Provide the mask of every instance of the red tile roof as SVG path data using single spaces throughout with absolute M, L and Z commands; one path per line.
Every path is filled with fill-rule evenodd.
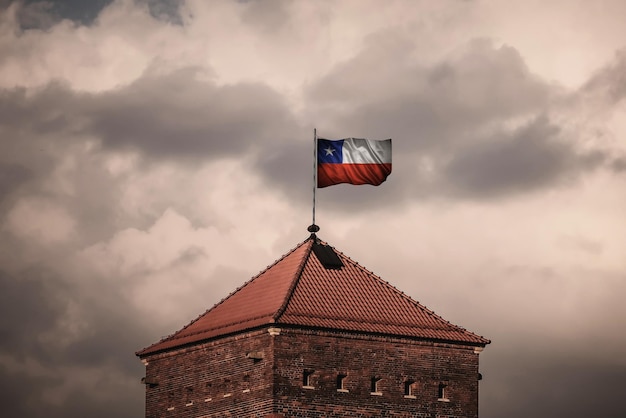
M 419 338 L 437 341 L 455 342 L 481 346 L 488 344 L 489 340 L 450 323 L 398 290 L 343 254 L 334 250 L 344 265 L 339 269 L 326 269 L 312 250 L 315 245 L 327 245 L 312 236 L 181 330 L 138 352 L 140 357 L 181 346 L 270 324 L 287 325 Z

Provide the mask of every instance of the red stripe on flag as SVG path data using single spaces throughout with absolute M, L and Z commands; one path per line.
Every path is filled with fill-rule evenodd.
M 391 164 L 324 164 L 318 164 L 317 177 L 317 187 L 321 188 L 337 184 L 346 183 L 357 185 L 369 184 L 377 186 L 384 182 L 391 171 Z

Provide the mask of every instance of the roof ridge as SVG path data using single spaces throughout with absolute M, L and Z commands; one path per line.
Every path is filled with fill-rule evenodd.
M 306 253 L 303 257 L 294 275 L 294 278 L 292 282 L 290 287 L 286 293 L 285 299 L 281 305 L 271 318 L 275 323 L 282 316 L 286 309 L 293 295 L 293 293 L 299 282 L 302 275 L 303 270 L 307 263 L 309 258 L 312 251 L 313 245 L 317 239 L 313 233 L 309 238 L 302 243 L 301 245 L 310 240 L 309 247 Z

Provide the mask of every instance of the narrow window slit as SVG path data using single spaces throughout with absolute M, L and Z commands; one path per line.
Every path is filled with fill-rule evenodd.
M 313 388 L 312 381 L 312 376 L 314 372 L 314 370 L 306 370 L 306 368 L 303 372 L 303 378 L 302 383 L 304 388 Z
M 347 376 L 346 374 L 338 374 L 337 377 L 336 384 L 336 388 L 338 392 L 348 392 L 348 391 L 345 387 L 345 380 Z
M 447 385 L 444 383 L 440 383 L 438 387 L 438 401 L 447 402 L 449 402 L 449 399 L 447 397 L 447 389 L 446 391 Z
M 404 397 L 407 398 L 414 398 L 416 397 L 414 392 L 415 382 L 414 380 L 406 380 L 404 384 Z
M 380 383 L 382 379 L 383 378 L 377 377 L 372 377 L 371 380 L 371 394 L 377 395 L 381 395 L 382 394 L 380 390 Z

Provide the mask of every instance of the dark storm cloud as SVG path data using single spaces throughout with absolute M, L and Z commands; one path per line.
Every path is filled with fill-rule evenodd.
M 127 87 L 111 92 L 93 96 L 84 102 L 88 105 L 83 114 L 87 121 L 88 131 L 101 139 L 104 148 L 117 149 L 136 149 L 152 157 L 169 158 L 183 157 L 212 159 L 241 153 L 283 141 L 289 136 L 289 128 L 295 126 L 290 113 L 282 98 L 271 89 L 261 84 L 242 84 L 218 86 L 211 82 L 198 80 L 194 70 L 184 70 L 160 77 L 145 76 Z
M 626 290 L 626 282 L 623 270 L 605 269 L 597 261 L 605 250 L 598 252 L 596 247 L 588 255 L 593 255 L 594 268 L 566 271 L 558 265 L 542 266 L 537 260 L 526 265 L 515 263 L 500 271 L 493 264 L 483 270 L 485 275 L 494 274 L 489 286 L 498 288 L 483 302 L 489 304 L 498 300 L 508 300 L 504 309 L 495 309 L 508 315 L 507 322 L 487 312 L 479 322 L 484 332 L 494 340 L 481 356 L 480 370 L 484 377 L 481 383 L 481 416 L 520 418 L 533 416 L 550 417 L 579 417 L 598 416 L 616 418 L 626 415 L 626 402 L 622 395 L 626 370 L 623 360 L 624 335 L 621 331 L 626 325 L 626 318 L 623 314 L 622 296 Z M 590 249 L 573 248 L 569 243 L 568 248 L 575 251 L 578 266 L 581 255 Z M 536 237 L 539 242 L 547 233 L 545 227 Z M 580 238 L 575 238 L 574 246 L 579 246 Z M 564 214 L 576 209 L 564 208 Z
M 62 20 L 69 20 L 77 24 L 89 26 L 94 23 L 104 8 L 111 4 L 114 0 L 0 0 L 0 9 L 5 9 L 16 2 L 19 6 L 16 12 L 16 16 L 20 29 L 25 30 L 34 29 L 47 30 Z M 181 7 L 185 1 L 181 0 L 134 0 L 137 4 L 145 7 L 152 17 L 161 21 L 179 25 L 183 25 L 183 18 L 181 14 Z
M 63 133 L 69 133 L 78 128 L 78 120 L 80 105 L 77 100 L 83 96 L 73 92 L 64 84 L 54 82 L 36 90 L 31 90 L 24 88 L 0 89 L 0 129 L 5 135 L 4 142 L 13 152 L 17 152 L 17 148 L 25 141 L 36 142 L 44 135 Z
M 103 9 L 111 4 L 114 0 L 1 0 L 0 8 L 5 9 L 16 2 L 18 6 L 16 17 L 22 30 L 37 29 L 46 30 L 63 20 L 69 20 L 75 23 L 88 26 L 94 23 Z M 183 21 L 180 12 L 181 5 L 184 4 L 184 0 L 135 0 L 135 3 L 145 7 L 153 18 L 175 24 L 181 25 Z
M 0 163 L 0 208 L 4 202 L 12 191 L 19 187 L 25 182 L 32 178 L 32 172 L 27 168 L 21 165 L 12 163 L 4 164 Z
M 73 91 L 63 84 L 53 83 L 34 91 L 22 88 L 0 91 L 0 127 L 15 144 L 18 140 L 35 141 L 57 135 L 63 141 L 87 137 L 98 140 L 104 150 L 136 150 L 149 157 L 169 159 L 186 158 L 207 160 L 259 150 L 292 139 L 296 123 L 284 100 L 268 86 L 253 83 L 219 86 L 212 82 L 200 80 L 196 70 L 188 69 L 161 76 L 145 76 L 130 85 L 105 93 L 82 93 Z
M 113 2 L 113 0 L 23 0 L 19 1 L 5 1 L 4 7 L 17 2 L 20 6 L 17 12 L 17 18 L 21 28 L 25 30 L 32 29 L 48 29 L 54 24 L 63 19 L 67 19 L 80 24 L 88 25 L 92 24 L 104 7 Z
M 61 383 L 61 378 L 48 378 L 44 377 L 32 378 L 20 375 L 11 375 L 11 379 L 4 382 L 0 381 L 0 388 L 5 396 L 0 398 L 4 402 L 5 408 L 3 413 L 8 417 L 33 418 L 41 417 L 58 418 L 80 417 L 101 418 L 109 418 L 113 416 L 121 418 L 135 418 L 144 416 L 144 410 L 143 403 L 137 402 L 137 396 L 142 396 L 133 392 L 125 391 L 120 391 L 113 397 L 102 399 L 94 397 L 90 389 L 72 391 L 68 396 L 69 400 L 61 404 L 42 402 L 38 396 L 52 385 L 45 386 L 47 382 Z M 106 382 L 105 383 L 113 386 L 116 382 Z
M 301 130 L 293 131 L 293 138 L 289 141 L 273 146 L 267 147 L 267 151 L 261 155 L 255 165 L 261 174 L 273 184 L 275 184 L 282 188 L 285 192 L 291 195 L 300 196 L 294 200 L 299 201 L 306 193 L 310 192 L 310 185 L 312 188 L 313 164 L 313 140 L 308 141 L 296 140 L 304 134 Z
M 49 273 L 34 268 L 30 268 L 20 274 L 20 278 L 0 270 L 0 339 L 2 343 L 0 350 L 3 354 L 11 353 L 22 357 L 35 354 L 41 355 L 45 352 L 45 348 L 38 340 L 37 336 L 51 328 L 64 310 L 64 303 L 60 296 L 65 290 L 65 286 L 59 286 L 48 279 Z
M 82 286 L 72 282 L 77 278 L 68 276 L 60 277 L 54 265 L 36 266 L 32 265 L 16 273 L 0 271 L 1 307 L 0 336 L 3 342 L 1 353 L 14 355 L 18 361 L 33 356 L 43 363 L 59 365 L 94 364 L 94 362 L 105 362 L 122 368 L 136 364 L 126 359 L 126 354 L 138 348 L 144 341 L 148 340 L 150 332 L 142 331 L 139 322 L 125 323 L 127 318 L 133 316 L 133 312 L 126 300 L 123 289 L 89 281 L 89 286 Z M 62 340 L 66 337 L 64 329 L 57 329 L 59 322 L 65 319 L 79 321 L 89 325 L 80 335 L 72 335 L 72 342 L 61 350 L 52 344 L 47 343 L 43 335 L 52 332 L 58 333 L 58 338 Z M 68 311 L 71 304 L 80 306 L 81 316 L 77 318 L 68 318 Z
M 453 193 L 470 196 L 490 196 L 517 193 L 536 189 L 555 184 L 563 180 L 576 179 L 579 174 L 599 166 L 606 160 L 606 156 L 600 152 L 579 153 L 568 143 L 559 136 L 559 127 L 550 123 L 545 117 L 540 117 L 510 133 L 501 132 L 484 141 L 459 150 L 442 170 L 445 179 Z
M 48 2 L 38 1 L 40 2 L 27 2 L 16 10 L 16 20 L 22 30 L 37 29 L 47 30 L 60 21 L 61 17 L 57 14 L 53 12 L 53 4 Z
M 110 416 L 113 408 L 117 417 L 140 415 L 142 405 L 136 401 L 141 398 L 142 388 L 139 382 L 143 367 L 131 354 L 153 336 L 149 326 L 140 320 L 129 320 L 137 315 L 125 298 L 123 289 L 109 286 L 104 282 L 82 286 L 68 283 L 76 278 L 62 277 L 55 273 L 55 266 L 42 265 L 11 274 L 0 270 L 0 332 L 2 363 L 0 367 L 0 384 L 2 395 L 12 394 L 4 404 L 9 416 L 33 417 L 42 416 L 94 416 L 99 404 Z M 61 391 L 71 378 L 68 374 L 81 368 L 92 377 L 87 387 L 74 389 L 65 395 L 69 401 L 60 403 L 42 401 L 52 392 Z M 137 380 L 136 390 L 132 393 L 107 380 L 110 373 Z M 81 331 L 69 331 L 59 324 L 79 320 Z M 80 317 L 72 318 L 70 306 L 79 306 Z M 90 388 L 99 384 L 101 393 L 93 392 Z M 106 405 L 111 399 L 116 399 L 115 405 Z
M 624 382 L 626 378 L 626 366 L 617 362 L 597 360 L 588 356 L 580 357 L 573 356 L 567 347 L 558 348 L 560 343 L 555 341 L 551 352 L 536 353 L 532 355 L 518 353 L 514 350 L 508 351 L 507 358 L 489 359 L 490 363 L 499 362 L 498 375 L 485 375 L 481 385 L 481 395 L 482 415 L 512 418 L 525 418 L 533 416 L 560 417 L 579 417 L 600 416 L 610 418 L 621 418 L 626 412 L 626 401 L 623 396 Z M 499 352 L 492 352 L 489 356 L 498 356 Z M 532 347 L 524 347 L 529 351 L 533 351 Z M 484 390 L 488 384 L 490 390 Z M 586 344 L 594 344 L 590 340 Z
M 9 371 L 4 366 L 0 365 L 0 400 L 3 404 L 5 409 L 3 414 L 8 417 L 23 417 L 27 418 L 41 416 L 48 416 L 47 411 L 50 405 L 42 405 L 41 398 L 43 392 L 48 388 L 53 387 L 62 383 L 62 378 L 59 376 L 36 377 L 28 376 L 22 373 Z
M 136 3 L 141 4 L 146 4 L 150 13 L 154 18 L 167 22 L 182 25 L 183 21 L 180 11 L 181 6 L 184 4 L 184 0 L 135 0 Z

